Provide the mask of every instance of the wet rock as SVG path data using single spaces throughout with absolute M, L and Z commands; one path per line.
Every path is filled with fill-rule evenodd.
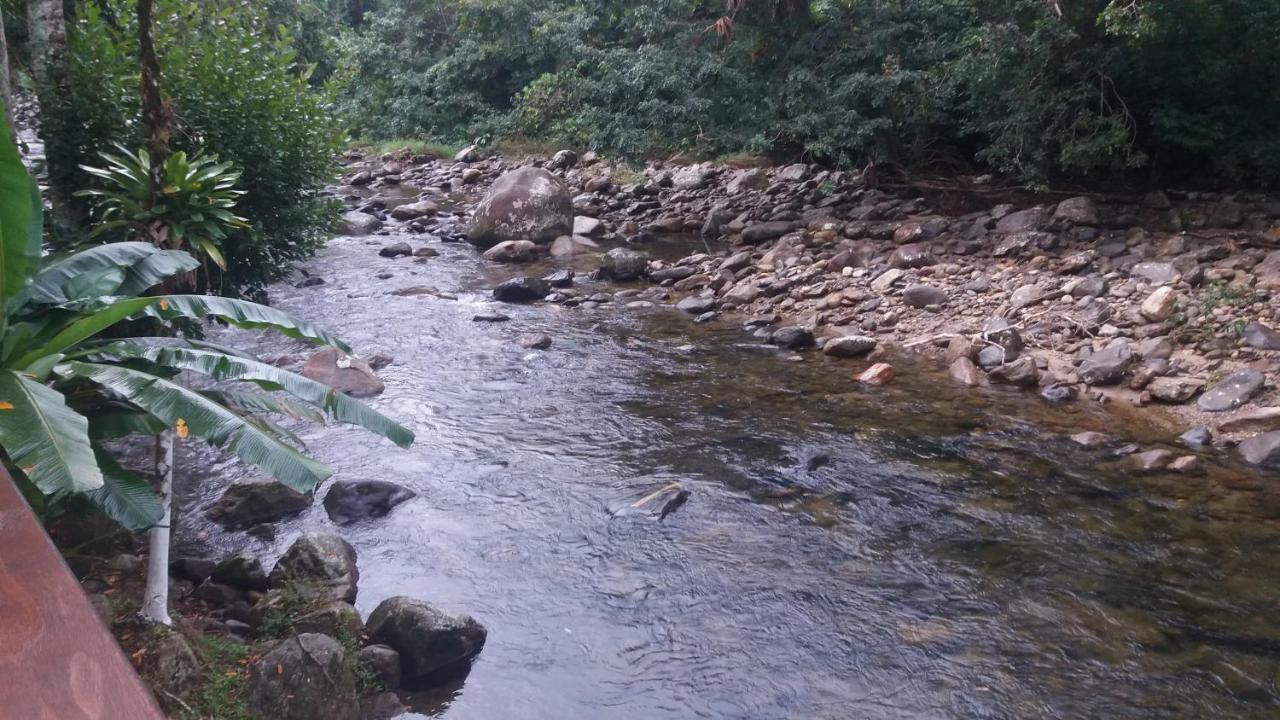
M 485 198 L 477 207 L 467 231 L 467 240 L 475 245 L 486 248 L 506 240 L 527 240 L 537 243 L 549 243 L 563 235 L 569 235 L 573 228 L 573 208 L 569 191 L 562 181 L 545 169 L 530 167 L 524 167 L 504 174 L 494 182 Z
M 1014 361 L 1000 365 L 989 371 L 988 377 L 994 382 L 1022 387 L 1030 387 L 1038 384 L 1039 372 L 1034 359 L 1030 357 L 1024 357 Z
M 1275 430 L 1280 430 L 1280 407 L 1265 407 L 1246 410 L 1240 412 L 1218 424 L 1218 430 L 1222 432 L 1263 432 Z
M 1164 376 L 1155 378 L 1146 386 L 1147 391 L 1151 393 L 1152 397 L 1159 401 L 1174 404 L 1181 404 L 1189 401 L 1200 391 L 1204 384 L 1202 381 L 1181 377 Z
M 1269 469 L 1280 469 L 1280 431 L 1275 431 L 1251 437 L 1241 442 L 1237 449 L 1242 459 L 1247 463 Z
M 334 482 L 322 502 L 330 519 L 338 525 L 348 525 L 359 521 L 384 517 L 397 506 L 417 496 L 415 492 L 391 482 L 379 480 L 348 480 Z
M 1111 441 L 1109 437 L 1101 433 L 1092 431 L 1088 431 L 1075 434 L 1070 437 L 1071 441 L 1083 447 L 1092 449 L 1101 447 L 1110 443 Z
M 882 294 L 887 293 L 897 281 L 906 274 L 900 269 L 889 269 L 875 278 L 870 285 L 871 289 L 876 292 Z
M 815 343 L 814 335 L 809 329 L 797 326 L 788 326 L 777 329 L 770 337 L 770 343 L 788 349 L 803 349 L 813 347 Z
M 933 265 L 935 261 L 929 245 L 920 243 L 909 243 L 895 248 L 888 258 L 887 263 L 892 268 L 902 269 L 919 268 Z
M 402 242 L 392 244 L 384 247 L 379 250 L 379 255 L 386 258 L 407 257 L 412 255 L 412 247 L 407 243 Z
M 529 350 L 544 350 L 548 349 L 552 346 L 553 340 L 549 335 L 543 334 L 524 335 L 518 341 L 521 348 Z
M 947 294 L 938 288 L 922 284 L 913 284 L 904 289 L 902 296 L 904 303 L 915 308 L 924 308 L 931 305 L 944 305 L 947 301 Z
M 353 210 L 343 214 L 337 228 L 338 234 L 349 236 L 367 236 L 381 227 L 382 222 L 378 217 L 362 212 Z
M 355 602 L 359 577 L 356 554 L 351 545 L 337 535 L 309 532 L 296 539 L 270 573 L 269 580 L 270 587 L 277 589 L 288 587 L 305 599 L 312 602 L 342 601 L 351 603 Z
M 1245 326 L 1242 333 L 1245 343 L 1254 348 L 1265 350 L 1280 350 L 1280 332 L 1260 323 L 1254 322 Z
M 406 221 L 434 215 L 438 212 L 438 208 L 436 204 L 428 200 L 421 200 L 416 202 L 397 206 L 390 211 L 391 217 L 397 220 Z
M 625 248 L 614 248 L 605 255 L 601 269 L 602 273 L 615 281 L 628 281 L 637 279 L 647 272 L 649 259 L 646 253 Z
M 486 629 L 469 616 L 450 614 L 426 602 L 402 596 L 389 598 L 380 603 L 370 616 L 367 625 L 367 632 L 372 642 L 385 645 L 399 653 L 402 681 L 408 686 L 416 686 L 465 671 L 474 657 L 483 649 L 487 635 Z
M 847 358 L 860 357 L 873 351 L 877 346 L 877 341 L 871 337 L 856 335 L 829 338 L 822 347 L 823 353 L 832 357 Z
M 1156 449 L 1135 454 L 1131 459 L 1134 469 L 1140 472 L 1154 472 L 1166 468 L 1174 458 L 1173 453 L 1164 449 Z
M 1155 322 L 1162 322 L 1170 317 L 1174 309 L 1176 298 L 1175 290 L 1171 287 L 1166 285 L 1158 288 L 1147 297 L 1140 306 L 1140 312 L 1146 319 Z
M 1190 473 L 1197 472 L 1200 468 L 1200 460 L 1196 456 L 1189 455 L 1185 456 L 1181 456 L 1175 459 L 1168 465 L 1167 469 L 1174 472 L 1183 473 Z
M 649 272 L 650 281 L 657 283 L 662 283 L 668 281 L 678 281 L 693 276 L 697 272 L 695 268 L 690 266 L 673 266 Z
M 1042 389 L 1040 394 L 1042 399 L 1051 405 L 1057 406 L 1066 404 L 1074 401 L 1078 394 L 1073 386 L 1056 383 Z
M 228 585 L 239 589 L 265 592 L 268 586 L 267 575 L 260 559 L 251 553 L 241 552 L 225 558 L 216 565 L 209 577 L 213 582 Z
M 1128 340 L 1124 338 L 1117 338 L 1100 351 L 1096 352 L 1081 363 L 1079 367 L 1079 375 L 1084 382 L 1091 385 L 1109 385 L 1119 383 L 1131 365 L 1133 357 Z
M 301 371 L 303 376 L 326 385 L 338 391 L 354 397 L 369 397 L 377 395 L 384 391 L 385 385 L 365 360 L 348 356 L 337 348 L 328 347 L 317 351 L 309 357 Z
M 981 374 L 978 368 L 970 358 L 966 356 L 955 357 L 948 370 L 950 377 L 954 380 L 964 385 L 971 386 L 976 386 L 980 384 L 981 380 Z
M 1010 295 L 1009 301 L 1010 307 L 1014 312 L 1038 303 L 1043 299 L 1043 291 L 1037 285 L 1025 285 L 1018 288 Z
M 714 297 L 697 296 L 691 296 L 683 299 L 677 303 L 676 307 L 682 311 L 694 315 L 700 315 L 715 309 L 716 305 L 716 301 Z
M 1199 409 L 1206 412 L 1225 412 L 1242 406 L 1260 393 L 1265 385 L 1265 377 L 1260 373 L 1251 369 L 1244 369 L 1234 373 L 1207 390 L 1196 403 Z
M 982 334 L 985 341 L 1005 350 L 1007 359 L 1011 360 L 1025 348 L 1025 343 L 1019 331 L 1004 318 L 996 317 L 988 320 L 984 325 Z
M 358 654 L 358 661 L 365 668 L 379 681 L 383 688 L 390 690 L 396 690 L 401 686 L 400 654 L 388 645 L 374 644 L 362 648 Z
M 254 717 L 276 720 L 356 720 L 358 716 L 355 682 L 341 645 L 331 637 L 307 632 L 285 640 L 263 656 L 259 662 L 251 666 L 246 691 L 247 703 Z
M 498 243 L 483 253 L 483 258 L 492 262 L 513 263 L 522 263 L 532 261 L 537 257 L 538 247 L 535 243 L 527 240 L 509 240 Z
M 508 316 L 500 313 L 489 312 L 485 313 L 480 313 L 473 315 L 472 322 L 478 322 L 491 323 L 506 322 L 512 319 Z
M 892 381 L 895 376 L 895 370 L 889 363 L 876 363 L 867 369 L 858 376 L 858 381 L 864 384 L 875 386 L 882 386 Z
M 754 245 L 778 238 L 794 230 L 796 226 L 793 222 L 781 221 L 771 221 L 749 226 L 742 231 L 741 238 L 744 243 Z
M 1058 222 L 1063 222 L 1075 225 L 1094 226 L 1099 225 L 1099 214 L 1097 208 L 1092 199 L 1082 196 L 1068 199 L 1059 203 L 1053 215 L 1053 221 Z
M 1179 441 L 1186 446 L 1192 448 L 1196 449 L 1208 447 L 1212 444 L 1213 438 L 1211 431 L 1206 427 L 1202 426 L 1198 426 L 1188 430 L 1179 436 Z
M 359 612 L 349 603 L 341 601 L 334 601 L 298 616 L 289 625 L 296 634 L 315 633 L 357 642 L 363 633 L 363 624 Z
M 233 483 L 206 512 L 208 518 L 230 529 L 242 529 L 263 523 L 272 523 L 301 513 L 311 505 L 312 497 L 275 482 Z
M 502 283 L 493 289 L 493 296 L 496 301 L 507 303 L 526 303 L 541 300 L 547 296 L 551 290 L 549 283 L 542 279 L 527 276 L 514 278 Z
M 435 249 L 428 247 L 422 247 L 414 250 L 413 256 L 419 258 L 426 258 L 437 257 L 440 253 Z
M 309 276 L 294 285 L 294 287 L 299 289 L 320 286 L 326 284 L 324 278 L 317 276 Z

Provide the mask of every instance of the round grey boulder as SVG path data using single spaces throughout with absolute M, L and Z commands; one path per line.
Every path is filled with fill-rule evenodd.
M 483 649 L 488 631 L 470 616 L 448 613 L 424 601 L 400 596 L 383 600 L 368 618 L 366 630 L 371 642 L 386 645 L 399 653 L 402 681 L 405 685 L 420 687 L 455 677 L 468 669 L 471 660 Z
M 355 602 L 359 577 L 356 553 L 350 544 L 336 535 L 320 533 L 307 533 L 296 540 L 279 560 L 269 576 L 269 586 L 276 589 L 290 588 L 306 600 L 314 603 L 334 601 Z
M 494 182 L 488 194 L 477 207 L 467 231 L 467 240 L 476 246 L 487 248 L 507 240 L 526 240 L 541 244 L 550 243 L 558 237 L 571 234 L 573 227 L 573 210 L 571 196 L 565 184 L 553 174 L 542 168 L 524 167 L 504 174 Z

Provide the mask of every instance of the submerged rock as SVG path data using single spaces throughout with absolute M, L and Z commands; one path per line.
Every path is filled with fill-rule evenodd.
M 1245 462 L 1269 469 L 1280 469 L 1280 431 L 1274 431 L 1250 437 L 1239 444 L 1238 451 Z
M 261 524 L 274 522 L 301 513 L 311 505 L 312 497 L 275 482 L 250 482 L 232 484 L 206 512 L 208 518 L 231 529 L 242 529 Z
M 832 357 L 847 358 L 860 357 L 873 351 L 877 346 L 877 341 L 871 337 L 856 335 L 829 338 L 822 347 L 823 353 Z
M 376 480 L 364 480 L 362 481 L 340 481 L 333 484 L 324 498 L 323 504 L 331 520 L 340 525 L 347 525 L 364 520 L 384 517 L 398 505 L 417 496 L 413 491 L 391 482 Z

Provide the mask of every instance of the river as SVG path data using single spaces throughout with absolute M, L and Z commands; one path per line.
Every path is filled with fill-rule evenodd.
M 362 613 L 390 595 L 412 595 L 476 617 L 490 630 L 487 645 L 464 683 L 414 699 L 422 715 L 457 720 L 564 718 L 922 719 L 927 718 L 1275 718 L 1280 711 L 1280 483 L 1244 469 L 1211 463 L 1206 474 L 1134 476 L 1108 455 L 1071 444 L 1068 434 L 1092 428 L 1150 446 L 1171 437 L 1117 411 L 1081 405 L 1056 410 L 1017 390 L 956 388 L 934 363 L 895 355 L 898 379 L 884 388 L 860 388 L 852 376 L 866 364 L 761 348 L 735 321 L 697 325 L 671 308 L 503 306 L 510 323 L 473 323 L 494 283 L 523 270 L 482 263 L 470 247 L 409 237 L 338 238 L 304 268 L 328 281 L 318 288 L 271 287 L 272 304 L 333 330 L 362 352 L 388 351 L 396 361 L 381 372 L 388 390 L 371 404 L 416 430 L 418 442 L 405 452 L 353 428 L 300 428 L 309 448 L 342 478 L 393 480 L 420 494 L 385 518 L 339 530 L 359 551 Z M 236 462 L 189 451 L 181 537 L 275 557 L 304 529 L 335 530 L 319 503 L 267 542 L 212 527 L 198 512 L 227 482 L 254 475 Z M 630 505 L 674 481 L 690 491 L 689 503 L 660 521 L 656 503 Z M 379 258 L 377 248 L 399 239 L 441 251 L 424 262 Z M 264 353 L 304 349 L 278 337 L 225 331 L 221 336 Z M 514 340 L 527 332 L 553 336 L 549 351 L 523 350 Z M 390 295 L 409 286 L 428 286 L 456 297 Z

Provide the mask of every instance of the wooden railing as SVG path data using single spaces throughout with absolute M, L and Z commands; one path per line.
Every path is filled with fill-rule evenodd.
M 0 466 L 0 720 L 163 720 L 164 716 L 84 594 L 80 586 L 6 472 Z

